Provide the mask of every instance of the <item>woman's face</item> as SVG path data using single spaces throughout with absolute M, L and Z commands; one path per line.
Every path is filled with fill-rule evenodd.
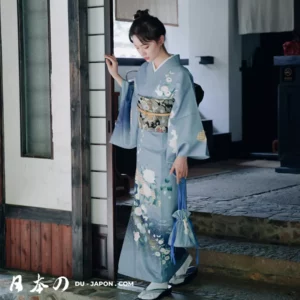
M 150 41 L 143 44 L 135 35 L 132 38 L 133 43 L 135 47 L 139 53 L 147 62 L 154 61 L 155 59 L 159 54 L 162 48 L 164 38 L 165 37 L 161 36 L 158 42 L 154 41 Z

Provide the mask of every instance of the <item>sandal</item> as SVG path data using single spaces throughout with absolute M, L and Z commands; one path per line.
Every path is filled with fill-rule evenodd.
M 141 292 L 136 299 L 143 300 L 155 300 L 160 299 L 171 294 L 172 292 L 172 286 L 169 285 L 167 289 L 156 289 L 146 290 L 146 289 Z M 144 298 L 142 298 L 138 297 L 140 296 Z
M 195 278 L 198 272 L 198 268 L 195 266 L 190 266 L 187 271 L 186 274 L 180 275 L 174 275 L 174 277 L 172 277 L 172 281 L 168 283 L 173 286 L 179 286 L 184 285 L 188 283 L 193 279 Z

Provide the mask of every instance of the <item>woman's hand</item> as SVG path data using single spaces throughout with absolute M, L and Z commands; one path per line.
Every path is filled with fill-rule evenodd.
M 185 157 L 177 156 L 170 171 L 170 175 L 171 174 L 175 171 L 174 170 L 176 171 L 177 184 L 179 184 L 181 178 L 185 177 L 186 179 L 188 175 L 188 170 L 187 157 Z
M 104 55 L 105 59 L 108 70 L 112 77 L 117 81 L 120 86 L 122 86 L 122 83 L 123 79 L 118 73 L 118 63 L 116 57 L 113 55 Z
M 118 63 L 116 57 L 113 55 L 106 55 L 104 56 L 106 60 L 106 64 L 108 68 L 108 70 L 112 77 L 115 78 L 118 74 Z

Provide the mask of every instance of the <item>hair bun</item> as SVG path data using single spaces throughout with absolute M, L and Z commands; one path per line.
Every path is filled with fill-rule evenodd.
M 138 10 L 134 15 L 134 19 L 137 19 L 141 17 L 150 16 L 149 13 L 149 9 L 144 9 L 146 10 Z

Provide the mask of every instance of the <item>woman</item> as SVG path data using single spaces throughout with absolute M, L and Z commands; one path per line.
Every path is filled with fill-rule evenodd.
M 184 248 L 177 248 L 175 253 L 176 263 L 171 262 L 170 251 L 168 241 L 173 225 L 173 212 L 177 210 L 177 185 L 182 178 L 188 175 L 187 157 L 202 159 L 208 158 L 206 139 L 196 102 L 192 79 L 189 71 L 180 64 L 180 59 L 178 55 L 170 55 L 164 46 L 166 30 L 161 21 L 148 14 L 148 10 L 142 11 L 138 10 L 129 32 L 129 38 L 146 62 L 140 68 L 134 81 L 134 86 L 123 79 L 118 73 L 118 65 L 115 56 L 105 55 L 107 67 L 112 76 L 122 88 L 121 98 L 123 106 L 120 110 L 118 120 L 110 142 L 121 147 L 128 148 L 137 147 L 137 166 L 135 180 L 136 193 L 121 253 L 118 272 L 131 277 L 151 282 L 143 292 L 138 295 L 138 299 L 157 299 L 172 292 L 169 283 L 173 285 L 183 283 L 192 258 Z M 127 123 L 123 108 L 130 103 Z

